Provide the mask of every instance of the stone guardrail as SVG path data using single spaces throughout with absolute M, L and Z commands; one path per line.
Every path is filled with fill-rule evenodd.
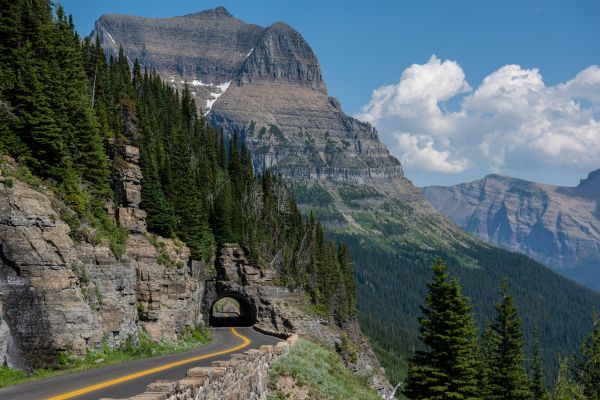
M 268 393 L 268 381 L 267 377 L 269 367 L 276 358 L 288 353 L 290 349 L 298 340 L 298 336 L 294 334 L 285 340 L 274 345 L 265 345 L 257 349 L 250 349 L 241 354 L 232 354 L 230 360 L 224 361 L 212 361 L 212 367 L 197 367 L 189 369 L 185 378 L 177 381 L 165 380 L 157 381 L 148 385 L 145 392 L 128 399 L 131 400 L 236 400 L 240 399 L 257 400 L 266 400 Z

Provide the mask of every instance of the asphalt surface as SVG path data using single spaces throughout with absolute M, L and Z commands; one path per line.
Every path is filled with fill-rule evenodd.
M 64 400 L 68 399 L 81 400 L 95 400 L 103 398 L 120 399 L 133 396 L 144 392 L 147 385 L 158 380 L 176 380 L 184 378 L 188 369 L 200 366 L 210 366 L 214 360 L 228 360 L 233 353 L 240 353 L 253 348 L 276 343 L 281 339 L 259 333 L 251 328 L 213 328 L 213 339 L 210 343 L 191 351 L 148 359 L 132 361 L 78 372 L 0 389 L 0 400 L 37 400 L 41 399 Z

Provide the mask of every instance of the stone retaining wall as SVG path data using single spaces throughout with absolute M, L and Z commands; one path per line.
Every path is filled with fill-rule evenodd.
M 214 361 L 211 367 L 197 367 L 189 369 L 185 378 L 178 381 L 162 380 L 150 384 L 142 394 L 129 398 L 131 400 L 266 400 L 268 393 L 268 381 L 267 376 L 269 367 L 275 359 L 288 352 L 298 339 L 298 335 L 292 335 L 285 341 L 279 342 L 274 346 L 268 345 L 262 346 L 258 349 L 251 349 L 241 354 L 233 354 L 229 361 Z

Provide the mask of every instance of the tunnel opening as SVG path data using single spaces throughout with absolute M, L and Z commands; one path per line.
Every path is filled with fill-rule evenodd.
M 246 299 L 240 296 L 229 294 L 221 296 L 214 301 L 211 307 L 210 312 L 209 324 L 214 327 L 243 327 L 252 326 L 254 323 L 254 316 L 250 305 Z

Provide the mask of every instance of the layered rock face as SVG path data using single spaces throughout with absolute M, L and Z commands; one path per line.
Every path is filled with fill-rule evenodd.
M 460 226 L 486 240 L 505 248 L 527 254 L 545 264 L 589 287 L 600 289 L 600 170 L 591 173 L 576 187 L 561 187 L 546 185 L 498 175 L 490 175 L 481 180 L 448 187 L 428 187 L 423 190 L 430 202 L 439 210 Z
M 125 253 L 116 258 L 107 244 L 87 241 L 74 242 L 70 235 L 70 228 L 60 217 L 60 204 L 50 191 L 40 188 L 36 190 L 12 177 L 0 177 L 0 365 L 5 363 L 17 367 L 46 365 L 55 361 L 58 354 L 66 352 L 80 355 L 104 342 L 114 347 L 130 337 L 137 338 L 138 333 L 144 330 L 152 339 L 173 338 L 187 326 L 194 326 L 202 321 L 201 308 L 204 287 L 200 279 L 205 266 L 189 259 L 189 250 L 180 242 L 156 237 L 145 232 L 144 212 L 138 208 L 140 183 L 137 148 L 125 145 L 119 150 L 123 159 L 114 175 L 123 179 L 119 205 L 109 207 L 121 224 L 129 230 Z M 3 167 L 9 171 L 15 168 L 10 162 Z
M 369 125 L 349 117 L 342 112 L 339 102 L 328 95 L 317 58 L 310 47 L 298 32 L 285 23 L 279 22 L 265 28 L 245 23 L 235 18 L 223 7 L 176 18 L 155 19 L 118 15 L 103 15 L 96 24 L 96 31 L 104 48 L 115 55 L 121 45 L 130 60 L 138 59 L 145 66 L 158 72 L 164 80 L 181 89 L 186 81 L 197 101 L 198 107 L 209 116 L 210 120 L 229 131 L 238 130 L 245 138 L 254 155 L 257 169 L 272 168 L 292 177 L 309 177 L 326 176 L 344 180 L 359 180 L 363 178 L 390 176 L 402 178 L 402 171 L 399 163 L 378 140 L 377 132 Z
M 302 191 L 328 191 L 327 203 L 299 198 L 301 206 L 315 210 L 327 226 L 381 237 L 383 230 L 379 224 L 398 225 L 391 240 L 403 243 L 408 240 L 430 248 L 440 245 L 451 247 L 471 242 L 470 238 L 431 207 L 419 191 L 405 178 L 399 161 L 390 155 L 373 127 L 346 115 L 337 100 L 328 96 L 318 61 L 313 51 L 301 35 L 287 24 L 279 22 L 264 28 L 242 22 L 221 7 L 192 15 L 163 19 L 150 19 L 106 14 L 95 24 L 104 49 L 114 52 L 120 44 L 131 60 L 136 58 L 150 68 L 155 68 L 165 81 L 180 89 L 186 80 L 200 109 L 207 114 L 208 121 L 230 133 L 237 129 L 251 149 L 256 170 L 261 172 L 267 168 L 288 178 Z M 359 198 L 347 198 L 342 195 L 349 192 L 359 192 Z M 363 217 L 369 213 L 375 213 L 375 224 Z M 418 239 L 433 235 L 434 239 L 428 242 Z

